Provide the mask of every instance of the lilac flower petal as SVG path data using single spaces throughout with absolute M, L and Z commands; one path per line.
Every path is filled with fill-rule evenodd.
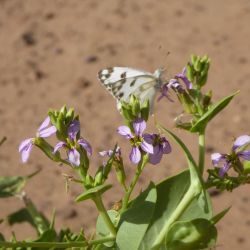
M 131 162 L 135 164 L 138 164 L 140 162 L 141 158 L 141 153 L 138 147 L 132 147 L 132 149 L 129 157 Z
M 68 153 L 68 159 L 71 164 L 75 166 L 79 166 L 80 164 L 80 153 L 74 148 L 72 149 L 70 149 Z
M 56 133 L 57 130 L 55 126 L 51 126 L 47 128 L 45 128 L 43 129 L 38 132 L 38 136 L 44 138 L 46 138 Z
M 244 150 L 246 151 L 242 151 L 238 153 L 238 156 L 245 160 L 250 161 L 250 151 L 248 150 Z
M 149 162 L 154 165 L 158 164 L 161 160 L 162 158 L 163 152 L 162 148 L 158 145 L 157 144 L 154 148 L 154 150 L 153 154 L 149 154 Z
M 31 138 L 27 139 L 22 142 L 21 143 L 19 147 L 19 151 L 21 154 L 22 162 L 25 163 L 26 163 L 30 155 L 33 145 L 32 140 L 34 138 Z
M 220 168 L 219 172 L 219 176 L 221 177 L 225 177 L 224 176 L 228 171 L 230 167 L 230 163 L 228 162 L 226 162 L 222 168 Z
M 145 134 L 144 133 L 143 138 L 147 143 L 152 144 L 153 144 L 154 141 L 156 137 L 156 134 Z
M 71 140 L 74 140 L 75 139 L 77 134 L 80 130 L 80 122 L 77 120 L 75 120 L 71 122 L 68 128 L 68 134 Z
M 154 145 L 150 144 L 145 141 L 143 141 L 140 146 L 143 151 L 150 154 L 153 154 L 154 151 L 153 146 Z
M 128 139 L 134 138 L 133 137 L 133 136 L 129 127 L 125 126 L 119 126 L 117 130 L 118 133 Z
M 112 150 L 106 150 L 108 151 L 100 151 L 99 154 L 104 157 L 105 156 L 109 156 L 110 154 L 110 152 L 108 152 Z
M 138 136 L 142 136 L 143 131 L 146 129 L 146 124 L 145 120 L 144 120 L 140 118 L 136 119 L 133 123 L 133 126 L 135 134 Z
M 24 149 L 28 147 L 30 143 L 32 143 L 33 138 L 29 138 L 24 140 L 20 143 L 19 148 L 19 152 L 23 151 Z
M 176 75 L 176 77 L 181 79 L 184 83 L 187 89 L 192 89 L 192 84 L 188 79 L 186 75 L 186 67 L 184 67 L 182 73 Z
M 47 127 L 48 127 L 48 126 L 50 122 L 50 118 L 48 115 L 46 118 L 42 123 L 38 129 L 38 133 L 39 132 Z
M 162 152 L 165 154 L 169 154 L 172 150 L 170 143 L 164 138 L 162 144 Z
M 234 151 L 238 148 L 245 145 L 250 144 L 250 136 L 248 135 L 241 135 L 243 136 L 239 136 L 235 141 L 233 145 L 233 149 Z
M 81 139 L 78 140 L 78 142 L 86 151 L 89 156 L 92 155 L 92 148 L 90 144 L 87 140 L 81 138 Z
M 168 94 L 169 90 L 168 83 L 167 83 L 163 85 L 160 90 L 161 95 L 157 98 L 157 102 L 158 102 L 164 97 L 166 97 L 170 102 L 174 102 Z
M 55 145 L 53 153 L 55 154 L 59 149 L 66 146 L 66 143 L 61 141 L 59 142 Z
M 211 156 L 212 163 L 214 166 L 218 166 L 218 165 L 220 161 L 225 161 L 226 159 L 225 154 L 215 153 L 214 152 Z

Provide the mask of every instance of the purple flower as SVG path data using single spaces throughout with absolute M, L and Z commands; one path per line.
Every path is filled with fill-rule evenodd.
M 182 72 L 176 75 L 175 78 L 177 79 L 181 79 L 184 83 L 185 84 L 187 89 L 192 89 L 192 84 L 188 79 L 186 75 L 186 67 L 184 67 Z
M 129 127 L 125 126 L 122 126 L 118 127 L 117 132 L 121 135 L 130 140 L 132 147 L 132 149 L 129 156 L 132 163 L 136 164 L 140 162 L 141 158 L 141 150 L 142 150 L 147 153 L 153 153 L 153 146 L 145 141 L 143 137 L 143 132 L 146 128 L 146 123 L 143 119 L 139 118 L 133 121 L 134 136 L 132 133 Z
M 77 145 L 81 145 L 79 146 L 86 151 L 89 156 L 92 155 L 92 148 L 88 141 L 82 138 L 76 140 L 77 135 L 80 130 L 80 122 L 77 120 L 73 120 L 70 124 L 68 128 L 69 143 L 68 141 L 67 143 L 62 141 L 61 141 L 56 144 L 54 148 L 54 153 L 55 153 L 62 148 L 66 148 L 68 157 L 68 161 L 74 166 L 79 166 L 80 164 L 80 153 L 76 150 Z
M 109 150 L 105 151 L 102 151 L 98 153 L 102 156 L 106 156 L 111 157 L 113 153 L 113 150 Z M 115 154 L 116 157 L 119 158 L 121 157 L 121 150 L 119 146 L 117 146 Z
M 169 91 L 169 83 L 165 83 L 165 85 L 164 83 L 160 89 L 160 91 L 161 95 L 158 97 L 157 102 L 158 102 L 163 98 L 165 97 L 166 98 L 171 102 L 173 102 L 173 101 L 169 95 L 168 93 Z
M 36 136 L 39 137 L 46 138 L 56 133 L 56 127 L 54 126 L 49 126 L 50 124 L 50 119 L 51 118 L 47 117 L 46 118 L 40 126 L 37 131 Z M 19 146 L 19 151 L 21 154 L 22 161 L 23 163 L 27 162 L 31 152 L 35 138 L 28 138 L 21 142 Z
M 219 176 L 222 177 L 227 173 L 231 166 L 238 165 L 239 165 L 241 159 L 242 160 L 250 160 L 250 152 L 249 150 L 245 150 L 248 145 L 250 145 L 250 136 L 246 135 L 242 135 L 237 138 L 234 143 L 232 149 L 231 153 L 229 154 L 213 153 L 211 156 L 212 163 L 216 168 L 221 162 L 224 166 L 220 168 L 219 172 Z
M 168 141 L 165 137 L 162 137 L 158 134 L 145 134 L 144 137 L 145 141 L 149 142 L 148 143 L 153 145 L 153 153 L 151 154 L 149 154 L 149 162 L 154 165 L 158 164 L 161 161 L 163 154 L 169 154 L 171 151 L 171 147 Z

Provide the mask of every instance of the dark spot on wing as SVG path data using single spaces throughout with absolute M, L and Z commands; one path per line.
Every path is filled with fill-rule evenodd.
M 133 87 L 136 81 L 136 79 L 135 79 L 130 83 L 130 87 Z
M 124 93 L 122 92 L 117 96 L 120 98 L 122 98 L 124 95 Z
M 108 73 L 108 74 L 103 75 L 106 79 L 110 78 L 111 74 Z
M 119 76 L 123 79 L 124 78 L 126 78 L 126 72 L 123 73 Z

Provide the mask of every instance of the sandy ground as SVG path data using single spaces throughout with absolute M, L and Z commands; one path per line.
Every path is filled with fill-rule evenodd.
M 25 175 L 41 167 L 43 170 L 38 177 L 31 180 L 25 190 L 29 196 L 47 216 L 51 216 L 54 207 L 57 212 L 56 227 L 69 227 L 76 232 L 82 227 L 92 229 L 96 215 L 90 202 L 75 205 L 72 200 L 81 190 L 71 186 L 69 193 L 65 192 L 64 180 L 61 174 L 68 171 L 47 160 L 42 153 L 35 148 L 28 164 L 22 166 L 17 150 L 18 144 L 25 138 L 33 136 L 39 123 L 43 120 L 49 108 L 59 108 L 64 104 L 74 107 L 81 116 L 83 135 L 92 143 L 94 150 L 92 169 L 103 161 L 96 152 L 112 147 L 117 141 L 125 148 L 126 142 L 115 133 L 117 126 L 122 124 L 122 120 L 115 108 L 115 102 L 99 83 L 96 76 L 101 68 L 109 66 L 128 66 L 152 71 L 160 67 L 165 67 L 168 78 L 180 71 L 189 58 L 190 53 L 207 54 L 213 59 L 207 89 L 214 90 L 214 101 L 239 89 L 242 91 L 227 109 L 209 125 L 207 141 L 208 149 L 206 159 L 207 167 L 211 167 L 210 152 L 228 152 L 234 136 L 249 133 L 249 118 L 250 34 L 250 2 L 246 0 L 214 0 L 206 1 L 184 0 L 132 1 L 110 0 L 103 1 L 93 0 L 78 1 L 36 0 L 0 0 L 0 114 L 1 124 L 0 137 L 5 135 L 9 138 L 0 150 L 1 175 Z M 232 204 L 232 210 L 219 225 L 218 249 L 229 250 L 239 249 L 244 250 L 250 249 L 249 233 L 250 229 L 250 186 L 244 186 L 231 193 L 225 193 L 213 198 L 216 212 Z M 179 148 L 174 145 L 173 153 L 165 158 L 159 167 L 148 167 L 140 182 L 143 187 L 149 182 L 151 175 L 154 181 L 177 172 L 186 166 L 185 159 L 179 156 Z M 168 127 L 173 128 L 173 118 L 182 111 L 177 103 L 172 104 L 164 100 L 157 107 L 158 119 Z M 29 225 L 23 224 L 9 229 L 2 223 L 0 231 L 9 237 L 13 229 L 18 240 L 34 234 Z M 3 217 L 22 206 L 21 200 L 13 199 L 1 200 L 0 216 Z M 197 150 L 196 144 L 197 138 L 175 129 L 174 131 L 187 142 L 193 153 Z M 118 188 L 106 195 L 107 201 L 106 205 L 110 206 L 121 197 L 122 191 Z M 128 166 L 129 174 L 134 171 L 133 166 Z M 115 176 L 109 180 L 115 183 Z

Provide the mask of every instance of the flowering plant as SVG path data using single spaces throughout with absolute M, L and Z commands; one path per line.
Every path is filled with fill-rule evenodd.
M 176 75 L 161 87 L 161 95 L 158 100 L 164 97 L 171 101 L 170 92 L 174 93 L 185 111 L 175 119 L 176 127 L 183 129 L 188 132 L 197 134 L 199 147 L 198 160 L 191 154 L 186 144 L 176 135 L 161 124 L 157 123 L 155 133 L 145 133 L 150 111 L 149 101 L 141 103 L 139 96 L 132 95 L 129 102 L 121 102 L 121 114 L 126 125 L 118 126 L 117 133 L 127 139 L 132 148 L 128 157 L 135 170 L 132 180 L 128 181 L 121 148 L 117 144 L 111 149 L 99 153 L 108 160 L 97 168 L 93 176 L 89 170 L 91 157 L 93 157 L 93 151 L 89 141 L 81 134 L 79 116 L 75 114 L 74 110 L 64 107 L 59 110 L 50 110 L 47 117 L 39 128 L 36 137 L 24 140 L 19 147 L 21 158 L 24 163 L 28 161 L 33 146 L 40 148 L 51 160 L 72 169 L 72 176 L 66 176 L 67 180 L 79 185 L 84 191 L 74 198 L 76 202 L 82 202 L 89 199 L 93 201 L 99 213 L 96 224 L 95 234 L 90 238 L 82 231 L 76 235 L 69 229 L 57 232 L 54 227 L 54 215 L 51 222 L 39 212 L 31 200 L 25 193 L 21 192 L 27 180 L 33 177 L 37 172 L 25 177 L 0 177 L 0 198 L 18 195 L 24 202 L 25 207 L 7 217 L 14 223 L 27 220 L 37 229 L 38 238 L 32 241 L 16 241 L 14 237 L 11 241 L 6 241 L 3 235 L 0 235 L 0 244 L 1 248 L 24 249 L 119 249 L 123 250 L 152 249 L 183 250 L 206 249 L 215 246 L 217 238 L 216 224 L 229 211 L 229 207 L 214 216 L 208 190 L 212 187 L 222 191 L 226 190 L 231 191 L 241 185 L 250 183 L 250 135 L 242 135 L 236 138 L 229 154 L 215 153 L 211 155 L 212 164 L 208 171 L 208 177 L 204 177 L 205 157 L 205 134 L 208 123 L 227 106 L 238 92 L 228 96 L 217 102 L 212 102 L 212 92 L 203 93 L 203 87 L 207 81 L 210 59 L 206 56 L 192 56 L 182 72 Z M 132 194 L 140 176 L 147 164 L 160 165 L 163 157 L 168 157 L 174 144 L 178 145 L 186 157 L 188 168 L 173 176 L 164 179 L 159 183 L 155 184 L 150 180 L 147 188 L 132 198 Z M 124 195 L 113 209 L 107 210 L 103 203 L 103 194 L 113 188 L 108 179 L 110 171 L 115 171 L 118 180 L 124 191 Z M 56 136 L 58 142 L 53 146 L 46 139 L 51 136 Z

